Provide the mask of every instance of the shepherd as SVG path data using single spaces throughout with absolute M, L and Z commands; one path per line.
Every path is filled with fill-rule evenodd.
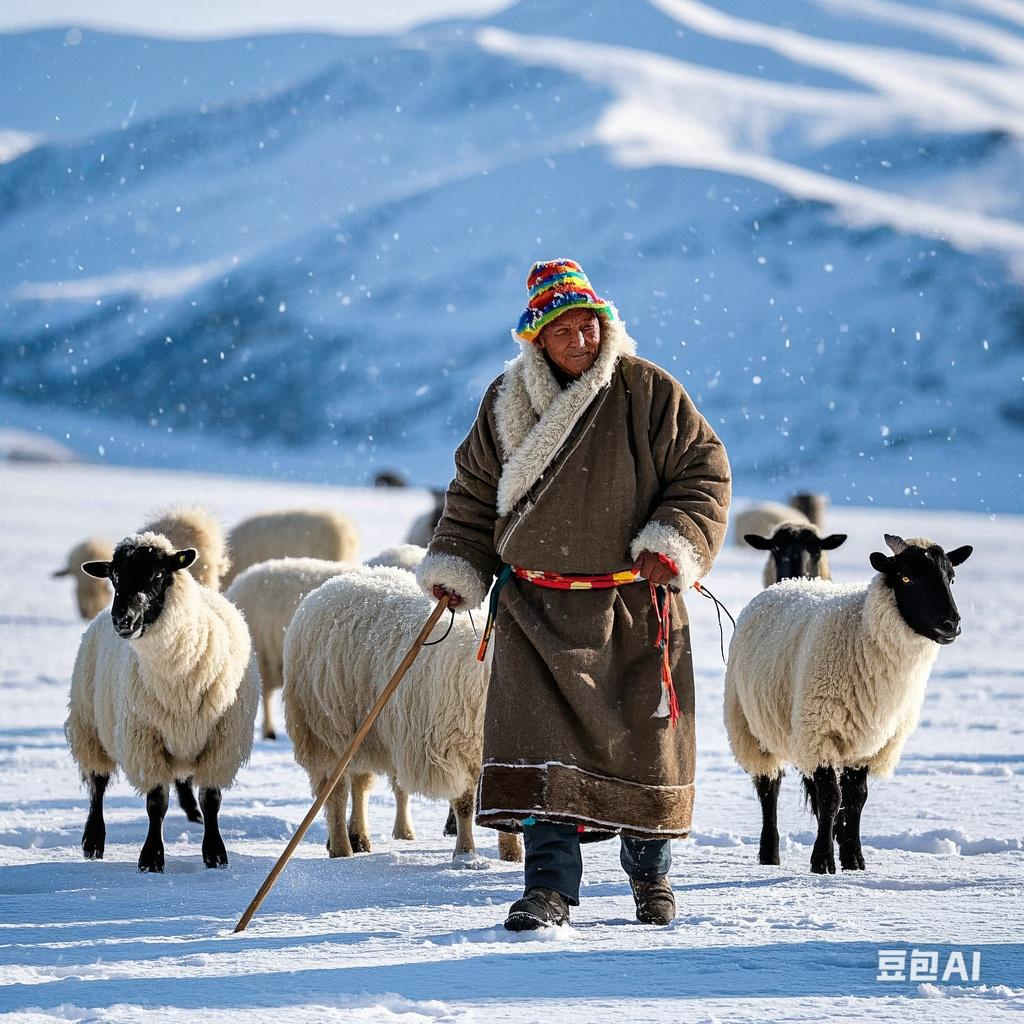
M 581 842 L 621 836 L 621 863 L 630 880 L 638 921 L 665 926 L 676 916 L 670 881 L 671 841 L 689 834 L 694 796 L 694 689 L 689 632 L 682 596 L 709 571 L 725 536 L 732 481 L 725 447 L 679 383 L 664 370 L 639 356 L 613 303 L 598 296 L 578 263 L 561 259 L 535 263 L 528 276 L 528 305 L 514 333 L 522 351 L 487 389 L 469 434 L 455 453 L 455 475 L 418 578 L 426 594 L 470 609 L 481 604 L 491 588 L 491 611 L 484 637 L 494 643 L 475 820 L 481 825 L 525 834 L 525 892 L 510 908 L 504 927 L 516 931 L 566 924 L 579 899 L 582 870 Z

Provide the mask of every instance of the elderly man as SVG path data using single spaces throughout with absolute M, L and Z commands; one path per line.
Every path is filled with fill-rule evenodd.
M 621 862 L 630 880 L 639 921 L 667 925 L 676 913 L 669 881 L 670 839 L 687 837 L 691 825 L 695 752 L 693 678 L 686 611 L 680 596 L 708 571 L 724 539 L 731 484 L 724 446 L 675 378 L 637 355 L 613 304 L 598 297 L 579 265 L 569 259 L 535 263 L 528 276 L 529 303 L 516 331 L 523 349 L 485 393 L 475 423 L 455 455 L 456 474 L 418 579 L 426 593 L 457 606 L 480 606 L 492 585 L 493 654 L 476 822 L 484 826 L 523 830 L 526 850 L 525 895 L 511 906 L 505 927 L 518 931 L 569 922 L 569 906 L 578 905 L 582 866 L 580 842 L 621 835 Z

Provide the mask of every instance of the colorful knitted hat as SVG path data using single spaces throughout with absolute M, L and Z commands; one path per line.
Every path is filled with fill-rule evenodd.
M 591 309 L 611 320 L 618 320 L 618 314 L 614 304 L 597 296 L 582 268 L 574 261 L 566 259 L 536 262 L 530 270 L 527 282 L 528 294 L 528 306 L 520 319 L 515 334 L 524 341 L 534 342 L 544 326 L 569 309 Z

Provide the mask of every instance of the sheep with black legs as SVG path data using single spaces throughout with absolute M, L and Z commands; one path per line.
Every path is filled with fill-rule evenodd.
M 163 871 L 164 860 L 162 827 L 171 783 L 191 777 L 198 783 L 204 824 L 202 855 L 207 868 L 227 865 L 227 855 L 217 822 L 222 790 L 230 786 L 250 753 L 260 685 L 249 635 L 242 614 L 221 595 L 197 583 L 187 571 L 197 558 L 196 548 L 176 549 L 164 536 L 149 532 L 128 536 L 116 546 L 112 559 L 85 563 L 85 572 L 113 583 L 114 595 L 110 615 L 97 615 L 84 634 L 73 670 L 66 732 L 71 752 L 90 791 L 90 807 L 81 845 L 86 858 L 102 859 L 105 842 L 103 796 L 111 774 L 120 767 L 131 784 L 145 796 L 150 829 L 138 861 L 140 871 Z
M 286 632 L 284 655 L 284 700 L 287 723 L 297 762 L 307 771 L 315 794 L 335 769 L 339 758 L 433 608 L 410 573 L 391 567 L 364 568 L 332 579 L 304 598 Z M 476 785 L 482 760 L 484 710 L 490 665 L 476 661 L 477 637 L 465 616 L 456 615 L 446 640 L 423 649 L 360 747 L 347 775 L 326 803 L 330 856 L 352 856 L 353 848 L 345 820 L 348 791 L 356 775 L 371 773 L 393 777 L 404 791 L 451 802 L 456 812 L 458 833 L 453 857 L 459 859 L 475 850 L 472 829 Z M 501 833 L 498 846 L 503 860 L 521 860 L 519 838 Z M 366 819 L 365 795 L 357 794 L 353 812 L 358 830 Z M 433 635 L 438 639 L 448 626 L 440 625 Z M 364 834 L 360 845 L 370 845 Z
M 111 603 L 112 591 L 107 581 L 95 579 L 81 569 L 83 562 L 110 559 L 114 546 L 108 541 L 95 538 L 90 538 L 75 545 L 69 553 L 65 567 L 52 573 L 53 578 L 72 577 L 75 581 L 75 593 L 78 610 L 83 619 L 91 620 Z
M 813 873 L 835 873 L 834 842 L 837 837 L 843 869 L 863 869 L 859 819 L 867 795 L 867 776 L 890 776 L 918 719 L 926 683 L 940 645 L 951 644 L 960 633 L 960 618 L 950 588 L 955 570 L 973 551 L 968 545 L 947 553 L 933 541 L 885 535 L 892 557 L 875 551 L 869 559 L 877 574 L 869 583 L 840 586 L 817 579 L 787 579 L 759 593 L 740 613 L 730 647 L 725 684 L 724 717 L 731 747 L 738 763 L 751 775 L 763 810 L 759 863 L 779 864 L 776 804 L 784 766 L 792 763 L 801 774 L 819 825 L 810 863 Z
M 781 524 L 766 538 L 750 532 L 743 537 L 746 543 L 753 548 L 768 551 L 769 555 L 762 573 L 763 586 L 768 587 L 784 579 L 804 577 L 831 580 L 831 574 L 826 551 L 837 549 L 848 537 L 844 534 L 834 534 L 823 537 L 817 527 L 810 523 L 788 522 Z
M 288 557 L 308 557 L 334 561 L 351 562 L 357 559 L 359 542 L 355 526 L 347 516 L 334 509 L 301 508 L 258 514 L 241 521 L 230 531 L 228 541 L 233 566 L 222 578 L 222 587 L 227 588 L 240 573 L 251 566 L 264 561 Z

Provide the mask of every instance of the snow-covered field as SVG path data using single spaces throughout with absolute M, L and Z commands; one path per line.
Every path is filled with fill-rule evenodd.
M 1024 1007 L 1024 836 L 1024 669 L 1019 638 L 1024 521 L 1009 516 L 840 509 L 829 524 L 851 536 L 834 560 L 836 577 L 862 577 L 884 531 L 930 535 L 948 547 L 972 542 L 976 553 L 957 575 L 956 594 L 964 620 L 963 638 L 939 656 L 922 719 L 895 778 L 874 786 L 865 813 L 867 872 L 818 878 L 807 873 L 812 823 L 788 779 L 780 810 L 784 864 L 777 869 L 756 866 L 757 802 L 728 753 L 720 715 L 722 670 L 713 608 L 690 600 L 698 684 L 698 799 L 693 840 L 676 844 L 673 878 L 681 912 L 672 928 L 638 926 L 613 843 L 586 849 L 586 890 L 572 928 L 539 936 L 512 936 L 499 927 L 507 904 L 520 893 L 521 869 L 498 862 L 492 833 L 477 835 L 488 861 L 478 870 L 454 870 L 441 805 L 416 800 L 417 842 L 390 840 L 391 795 L 381 787 L 371 807 L 375 849 L 348 861 L 326 859 L 322 824 L 313 828 L 247 933 L 235 938 L 232 927 L 310 803 L 306 778 L 292 761 L 287 740 L 256 743 L 252 762 L 226 797 L 222 821 L 231 862 L 226 872 L 201 867 L 198 830 L 173 806 L 167 818 L 168 868 L 162 876 L 140 875 L 134 868 L 146 821 L 141 802 L 122 781 L 108 795 L 106 860 L 85 863 L 78 848 L 86 804 L 61 733 L 69 676 L 82 624 L 74 617 L 67 582 L 49 579 L 74 541 L 90 533 L 122 536 L 155 506 L 180 498 L 203 500 L 229 523 L 251 510 L 296 502 L 332 501 L 359 520 L 366 555 L 402 536 L 409 521 L 430 503 L 425 493 L 331 489 L 219 477 L 88 467 L 0 466 L 0 848 L 0 1011 L 15 1021 L 353 1021 L 1020 1020 Z M 934 951 L 941 974 L 951 950 L 981 953 L 980 981 L 877 981 L 879 949 Z M 729 547 L 708 583 L 735 612 L 757 589 L 760 558 Z

